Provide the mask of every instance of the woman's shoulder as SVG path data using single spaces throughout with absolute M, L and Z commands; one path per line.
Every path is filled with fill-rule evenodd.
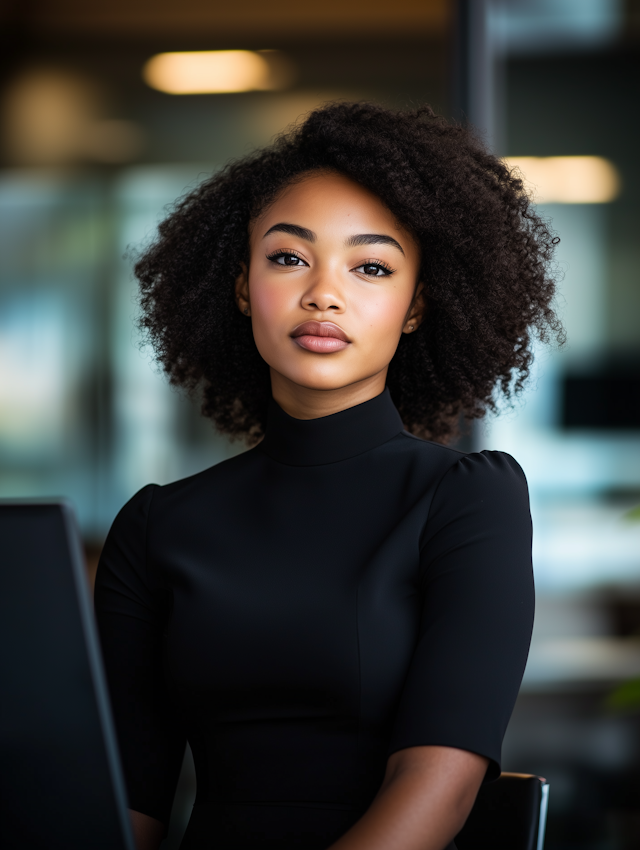
M 404 430 L 394 441 L 396 450 L 409 456 L 416 465 L 428 469 L 431 475 L 436 474 L 439 484 L 446 487 L 449 482 L 455 487 L 460 483 L 482 488 L 505 487 L 526 488 L 526 477 L 519 463 L 508 453 L 497 450 L 484 450 L 476 452 L 464 452 L 452 447 L 420 438 Z
M 168 512 L 174 514 L 182 508 L 188 510 L 204 499 L 229 498 L 233 490 L 242 489 L 243 483 L 247 468 L 252 466 L 251 458 L 254 454 L 253 449 L 219 462 L 194 474 L 163 485 L 151 483 L 144 486 L 128 499 L 116 516 L 111 528 L 110 535 L 121 533 L 126 535 L 135 534 L 146 534 L 149 527 L 156 525 L 156 520 L 163 517 Z
M 253 472 L 256 461 L 260 462 L 260 455 L 255 448 L 242 451 L 235 455 L 220 461 L 193 474 L 160 486 L 156 485 L 156 494 L 154 499 L 161 503 L 166 500 L 172 501 L 176 498 L 186 498 L 190 495 L 227 487 L 233 482 L 240 483 L 245 476 Z
M 452 466 L 452 473 L 487 485 L 496 484 L 502 486 L 512 483 L 516 486 L 526 485 L 526 479 L 523 469 L 514 457 L 506 452 L 498 450 L 483 450 L 477 452 L 461 453 Z
M 514 535 L 530 541 L 531 533 L 531 521 L 528 486 L 523 470 L 515 459 L 506 452 L 485 450 L 459 455 L 449 466 L 440 478 L 432 499 L 424 534 L 426 539 L 442 536 L 464 537 L 470 539 L 498 534 L 507 536 Z

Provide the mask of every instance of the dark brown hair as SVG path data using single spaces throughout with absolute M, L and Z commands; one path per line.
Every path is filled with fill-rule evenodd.
M 532 206 L 520 177 L 487 151 L 470 130 L 437 117 L 428 106 L 406 112 L 393 112 L 369 103 L 331 103 L 311 113 L 303 123 L 277 138 L 273 146 L 230 164 L 180 200 L 160 226 L 157 239 L 139 258 L 134 269 L 141 285 L 142 326 L 154 345 L 159 359 L 173 384 L 202 392 L 202 411 L 222 432 L 254 441 L 262 435 L 270 392 L 269 370 L 256 349 L 249 321 L 239 312 L 234 297 L 234 283 L 249 255 L 249 226 L 283 188 L 307 172 L 334 169 L 374 192 L 420 245 L 427 306 L 424 322 L 414 334 L 402 336 L 388 373 L 388 387 L 406 426 L 413 433 L 443 442 L 455 433 L 460 418 L 475 419 L 494 407 L 499 394 L 508 398 L 522 388 L 532 362 L 532 334 L 547 342 L 551 336 L 562 339 L 562 327 L 551 306 L 555 288 L 551 264 L 556 238 Z

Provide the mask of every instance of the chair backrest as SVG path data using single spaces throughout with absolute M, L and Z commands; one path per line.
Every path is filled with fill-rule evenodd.
M 484 784 L 481 788 L 473 808 L 464 827 L 455 840 L 457 850 L 543 850 L 549 787 L 546 781 L 537 776 L 525 774 L 502 773 L 496 781 Z

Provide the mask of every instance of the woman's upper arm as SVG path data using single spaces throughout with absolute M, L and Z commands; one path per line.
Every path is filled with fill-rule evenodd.
M 131 809 L 167 824 L 185 747 L 185 736 L 164 682 L 162 666 L 162 641 L 167 598 L 150 574 L 147 562 L 147 526 L 155 487 L 151 485 L 138 493 L 119 513 L 106 540 L 96 576 L 95 605 L 102 650 Z
M 519 688 L 526 663 L 533 623 L 534 595 L 531 556 L 531 524 L 527 485 L 520 467 L 509 456 L 496 451 L 464 456 L 445 474 L 434 496 L 424 536 L 421 561 L 423 573 L 420 632 L 395 719 L 390 748 L 391 753 L 414 746 L 432 745 L 464 749 L 489 759 L 489 777 L 499 774 L 501 743 Z
M 385 788 L 403 774 L 413 774 L 418 782 L 424 787 L 426 794 L 435 783 L 442 788 L 447 785 L 447 794 L 458 801 L 463 821 L 470 810 L 485 775 L 488 764 L 488 758 L 457 748 L 434 746 L 416 746 L 397 751 L 388 758 L 384 780 L 380 792 L 384 792 Z
M 158 850 L 165 835 L 165 828 L 163 823 L 149 816 L 137 811 L 129 809 L 136 850 Z
M 362 818 L 332 846 L 331 850 L 387 850 L 391 847 L 401 850 L 440 850 L 448 846 L 461 829 L 471 809 L 486 770 L 487 758 L 463 750 L 438 746 L 416 746 L 395 753 L 389 758 L 384 782 L 374 801 Z

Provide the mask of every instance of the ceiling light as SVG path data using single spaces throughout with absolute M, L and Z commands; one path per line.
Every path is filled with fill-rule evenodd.
M 619 195 L 621 184 L 618 171 L 610 161 L 601 157 L 591 156 L 564 156 L 562 157 L 510 157 L 505 159 L 508 165 L 519 169 L 525 182 L 533 187 L 532 197 L 536 203 L 560 203 L 567 204 L 606 203 L 612 201 Z
M 266 90 L 276 87 L 273 83 L 269 60 L 258 52 L 243 50 L 173 52 L 157 54 L 147 61 L 143 69 L 143 78 L 150 87 L 169 94 L 198 94 L 242 92 L 256 90 Z

